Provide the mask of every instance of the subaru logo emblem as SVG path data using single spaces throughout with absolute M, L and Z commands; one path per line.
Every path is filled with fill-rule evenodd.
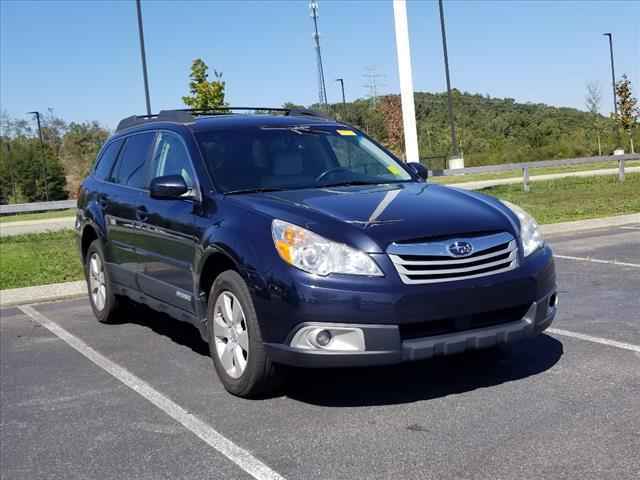
M 473 251 L 473 246 L 469 242 L 463 241 L 457 241 L 449 245 L 448 249 L 450 253 L 454 257 L 465 257 L 470 255 Z

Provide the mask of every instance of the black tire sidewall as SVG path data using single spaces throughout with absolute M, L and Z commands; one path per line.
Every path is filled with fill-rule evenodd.
M 241 396 L 250 396 L 257 393 L 259 386 L 263 386 L 266 379 L 265 377 L 271 366 L 265 352 L 255 309 L 247 286 L 242 277 L 237 272 L 229 270 L 219 275 L 213 283 L 209 296 L 207 320 L 208 324 L 210 353 L 217 373 L 225 387 L 230 393 Z M 213 328 L 214 308 L 219 295 L 224 291 L 228 291 L 234 294 L 241 304 L 245 317 L 249 340 L 249 353 L 246 367 L 240 378 L 233 378 L 228 375 L 221 363 L 216 350 Z
M 84 264 L 85 275 L 89 297 L 89 301 L 93 312 L 97 320 L 102 323 L 112 323 L 114 320 L 114 315 L 118 305 L 117 299 L 114 294 L 108 269 L 105 260 L 104 250 L 101 242 L 99 239 L 92 242 L 87 251 Z M 91 293 L 91 289 L 89 281 L 89 266 L 90 258 L 95 253 L 99 254 L 103 266 L 105 278 L 105 288 L 106 292 L 105 305 L 102 310 L 98 310 L 94 304 Z

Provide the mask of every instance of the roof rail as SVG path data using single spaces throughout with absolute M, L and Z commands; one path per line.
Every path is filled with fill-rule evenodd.
M 258 107 L 220 107 L 212 109 L 185 109 L 163 110 L 156 114 L 144 115 L 135 115 L 127 117 L 120 121 L 116 129 L 116 132 L 138 125 L 150 122 L 159 122 L 161 121 L 179 123 L 190 123 L 194 121 L 196 116 L 223 115 L 231 114 L 233 110 L 240 111 L 254 111 L 277 112 L 284 114 L 286 116 L 308 116 L 332 119 L 329 115 L 318 111 L 302 108 Z

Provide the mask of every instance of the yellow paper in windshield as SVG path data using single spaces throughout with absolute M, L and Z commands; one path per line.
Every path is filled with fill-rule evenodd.
M 401 174 L 401 170 L 399 166 L 395 165 L 391 165 L 387 166 L 388 171 L 395 175 L 396 176 L 400 176 Z
M 354 131 L 350 130 L 338 129 L 337 132 L 339 135 L 346 136 L 356 136 L 356 134 Z

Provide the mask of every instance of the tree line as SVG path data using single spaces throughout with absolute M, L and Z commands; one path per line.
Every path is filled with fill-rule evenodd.
M 588 84 L 585 100 L 587 111 L 538 103 L 519 103 L 510 98 L 498 98 L 456 90 L 452 92 L 459 146 L 467 166 L 485 165 L 611 154 L 618 147 L 633 151 L 634 144 L 640 144 L 639 111 L 628 77 L 624 76 L 616 85 L 618 116 L 606 117 L 600 113 L 601 94 L 597 84 Z M 73 198 L 110 131 L 96 122 L 68 123 L 49 111 L 42 119 L 42 143 L 32 121 L 11 118 L 5 113 L 0 114 L 0 203 L 18 203 Z M 401 157 L 404 151 L 404 140 L 400 95 L 385 95 L 380 97 L 327 105 L 310 105 L 311 109 L 326 110 L 337 119 L 358 126 Z M 447 111 L 447 93 L 414 92 L 420 159 L 432 169 L 445 168 L 452 151 Z M 208 67 L 202 59 L 195 59 L 191 67 L 189 95 L 182 98 L 185 105 L 195 109 L 225 109 L 225 83 L 220 72 L 214 70 L 214 81 L 209 81 Z M 285 103 L 284 108 L 305 108 L 293 103 Z
M 100 148 L 111 133 L 97 122 L 68 123 L 50 111 L 42 117 L 42 143 L 33 122 L 22 119 L 15 119 L 3 112 L 0 116 L 0 203 L 19 203 L 51 200 L 60 200 L 75 196 L 81 181 L 87 174 Z

